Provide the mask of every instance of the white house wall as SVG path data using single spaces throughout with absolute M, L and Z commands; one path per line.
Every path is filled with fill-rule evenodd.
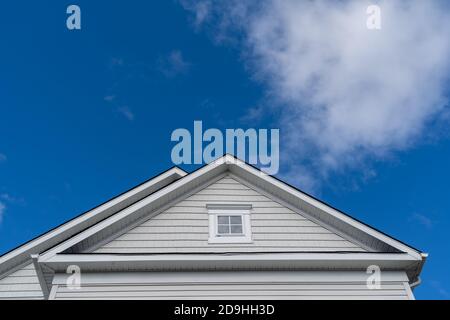
M 407 284 L 407 278 L 404 272 L 388 272 L 383 274 L 382 282 L 379 288 L 368 288 L 367 283 L 367 275 L 363 272 L 312 272 L 291 271 L 285 272 L 244 272 L 234 271 L 230 272 L 178 272 L 118 273 L 94 273 L 81 275 L 82 288 L 76 289 L 66 287 L 66 274 L 60 274 L 55 278 L 51 296 L 52 299 L 185 299 L 207 300 L 214 299 L 260 299 L 265 300 L 288 299 L 337 299 L 344 300 L 348 299 L 365 300 L 403 300 L 414 299 Z
M 334 251 L 365 251 L 364 249 L 284 206 L 253 190 L 239 182 L 227 176 L 175 205 L 94 251 L 98 253 L 145 253 L 196 252 L 278 252 L 301 251 L 309 252 Z M 251 226 L 253 238 L 253 244 L 208 244 L 208 214 L 206 205 L 213 203 L 243 203 L 252 205 L 251 216 Z
M 31 263 L 1 279 L 0 280 L 0 299 L 44 299 L 43 295 L 36 272 L 33 264 Z

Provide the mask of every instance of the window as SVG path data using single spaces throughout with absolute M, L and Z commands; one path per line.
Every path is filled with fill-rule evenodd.
M 222 205 L 216 204 L 210 204 L 212 205 L 207 205 L 209 217 L 209 243 L 252 243 L 251 234 L 250 213 L 251 205 L 236 205 L 226 204 Z
M 231 216 L 219 215 L 218 216 L 218 232 L 217 230 L 218 235 L 242 235 L 243 231 L 242 216 L 238 215 Z

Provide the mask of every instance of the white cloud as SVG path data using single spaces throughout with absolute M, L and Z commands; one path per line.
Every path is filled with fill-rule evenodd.
M 158 68 L 166 77 L 171 78 L 181 74 L 185 74 L 190 70 L 191 65 L 183 56 L 182 52 L 178 50 L 172 50 L 166 57 L 158 59 Z
M 258 121 L 264 117 L 265 112 L 264 108 L 260 106 L 255 106 L 257 107 L 252 107 L 247 110 L 245 115 L 240 118 L 240 121 L 251 123 L 253 123 L 256 121 Z
M 25 199 L 21 197 L 16 197 L 11 195 L 7 193 L 3 193 L 1 194 L 0 195 L 0 199 L 6 202 L 7 203 L 23 205 L 27 204 L 26 203 Z
M 127 119 L 127 120 L 132 121 L 135 119 L 135 115 L 134 114 L 129 107 L 125 106 L 124 106 L 117 108 L 117 112 L 119 113 Z
M 5 212 L 6 208 L 6 207 L 1 201 L 0 204 L 0 224 L 1 224 L 3 220 L 3 216 Z
M 180 0 L 180 2 L 185 8 L 186 9 L 192 11 L 194 14 L 194 21 L 193 21 L 195 26 L 198 27 L 204 23 L 209 17 L 211 12 L 211 8 L 212 4 L 210 0 L 198 1 L 193 2 L 193 1 L 184 0 Z
M 116 95 L 106 95 L 105 97 L 104 95 L 104 100 L 108 102 L 110 102 L 114 101 L 116 97 L 114 96 Z
M 123 58 L 113 57 L 109 60 L 109 66 L 112 67 L 119 66 L 123 66 L 124 64 L 124 60 Z
M 431 280 L 430 283 L 433 288 L 443 297 L 446 299 L 449 299 L 450 297 L 450 293 L 443 287 L 441 282 L 435 280 Z
M 439 1 L 401 0 L 377 1 L 381 8 L 382 30 L 368 30 L 366 26 L 368 1 L 355 0 L 343 1 L 326 0 L 310 1 L 284 1 L 269 0 L 265 1 L 229 1 L 209 7 L 209 14 L 216 22 L 218 38 L 227 38 L 231 34 L 242 40 L 241 45 L 243 56 L 253 76 L 268 87 L 268 112 L 272 107 L 281 110 L 280 127 L 285 150 L 280 164 L 289 162 L 294 173 L 311 179 L 311 174 L 325 179 L 330 172 L 366 167 L 368 160 L 382 159 L 396 151 L 408 149 L 423 136 L 429 122 L 436 120 L 443 114 L 448 98 L 445 93 L 450 67 L 450 11 L 441 8 L 446 3 Z
M 433 227 L 434 223 L 431 219 L 426 216 L 421 214 L 416 213 L 411 216 L 411 220 L 413 220 L 417 222 L 423 226 L 428 229 L 430 229 Z

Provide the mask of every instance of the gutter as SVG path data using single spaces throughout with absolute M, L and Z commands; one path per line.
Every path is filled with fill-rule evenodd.
M 253 254 L 199 254 L 185 255 L 181 254 L 169 255 L 156 254 L 152 255 L 100 254 L 57 254 L 47 259 L 41 255 L 39 263 L 57 272 L 62 272 L 70 265 L 77 265 L 85 271 L 89 272 L 106 270 L 110 271 L 137 270 L 162 270 L 166 271 L 175 270 L 215 270 L 219 269 L 224 270 L 253 270 L 257 268 L 261 270 L 293 270 L 309 270 L 313 269 L 320 270 L 366 270 L 369 265 L 378 265 L 383 271 L 406 270 L 411 264 L 418 261 L 413 257 L 405 253 L 378 254 L 366 253 L 333 254 L 325 253 L 287 253 Z
M 411 290 L 418 286 L 422 283 L 420 276 L 421 273 L 424 265 L 429 255 L 428 253 L 420 253 L 420 255 L 422 259 L 416 270 L 414 274 L 414 276 L 410 283 Z
M 422 282 L 420 277 L 417 277 L 418 280 L 410 284 L 410 288 L 413 289 L 419 285 L 422 283 L 420 282 Z

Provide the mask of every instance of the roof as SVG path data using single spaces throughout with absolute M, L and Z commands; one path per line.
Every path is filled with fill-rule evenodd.
M 109 238 L 122 228 L 129 226 L 144 218 L 151 212 L 156 215 L 161 208 L 177 200 L 180 196 L 200 190 L 208 181 L 216 178 L 225 172 L 231 172 L 236 178 L 250 182 L 261 192 L 276 197 L 278 202 L 299 208 L 311 218 L 322 222 L 338 232 L 346 234 L 368 248 L 372 249 L 371 253 L 388 254 L 396 254 L 396 259 L 408 262 L 410 278 L 415 281 L 421 271 L 427 255 L 416 249 L 362 222 L 310 195 L 272 176 L 266 174 L 254 167 L 226 153 L 226 155 L 188 174 L 176 167 L 169 170 L 85 213 L 0 257 L 0 274 L 4 273 L 27 260 L 31 254 L 40 254 L 39 262 L 49 265 L 62 262 L 61 254 L 66 254 L 69 261 L 84 248 L 99 240 Z M 123 261 L 137 261 L 125 256 Z M 391 263 L 392 258 L 386 258 L 387 263 Z M 145 258 L 139 260 L 151 261 Z M 68 255 L 73 253 L 72 258 Z

